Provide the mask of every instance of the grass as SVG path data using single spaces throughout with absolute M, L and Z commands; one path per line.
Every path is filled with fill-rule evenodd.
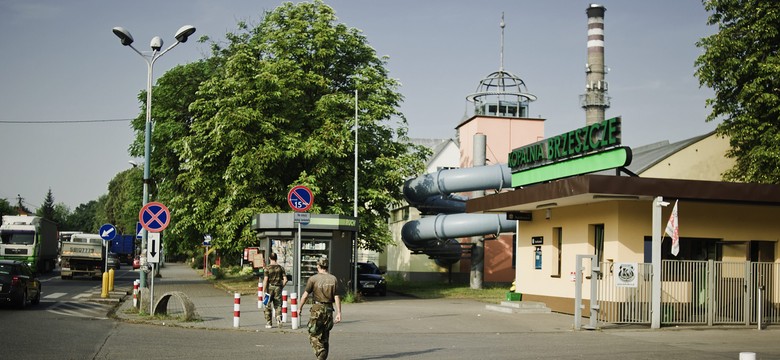
M 505 299 L 509 286 L 504 284 L 483 284 L 483 289 L 471 289 L 469 284 L 450 284 L 438 282 L 420 282 L 402 281 L 395 279 L 389 279 L 388 286 L 389 291 L 400 293 L 418 298 L 431 299 L 439 298 L 460 299 L 467 299 L 489 303 L 499 303 Z
M 469 284 L 450 284 L 438 282 L 411 282 L 388 276 L 388 291 L 398 293 L 417 298 L 432 299 L 437 298 L 466 299 L 497 304 L 506 298 L 506 293 L 509 288 L 509 284 L 501 284 L 483 283 L 483 289 L 471 289 Z M 254 275 L 227 270 L 223 273 L 220 279 L 216 279 L 211 275 L 210 280 L 217 286 L 231 292 L 238 292 L 243 295 L 257 294 L 258 280 Z M 343 300 L 347 303 L 364 301 L 361 295 L 348 291 Z

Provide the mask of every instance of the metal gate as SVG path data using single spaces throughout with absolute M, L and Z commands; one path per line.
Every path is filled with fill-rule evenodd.
M 754 263 L 746 262 L 738 263 L 707 261 L 682 261 L 664 260 L 662 264 L 661 305 L 661 323 L 666 325 L 679 324 L 705 325 L 726 324 L 758 324 L 759 317 L 762 324 L 780 324 L 780 263 Z M 599 321 L 610 323 L 628 323 L 651 324 L 651 315 L 652 265 L 647 263 L 638 264 L 637 287 L 617 287 L 616 272 L 611 262 L 601 264 L 602 274 L 598 285 L 599 313 Z

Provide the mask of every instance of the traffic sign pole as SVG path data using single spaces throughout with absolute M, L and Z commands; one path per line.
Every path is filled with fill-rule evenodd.
M 163 231 L 168 225 L 170 221 L 170 212 L 166 206 L 158 202 L 147 202 L 141 209 L 139 213 L 139 222 L 143 228 L 142 233 L 142 243 L 143 245 L 142 252 L 145 253 L 149 251 L 148 246 L 149 233 L 158 233 Z M 146 279 L 145 272 L 142 271 L 140 275 L 141 288 L 146 288 Z M 154 276 L 154 272 L 152 272 L 152 279 Z M 150 302 L 151 306 L 153 306 L 153 302 Z
M 301 277 L 301 222 L 309 223 L 310 214 L 305 215 L 301 214 L 309 210 L 313 206 L 314 198 L 312 191 L 306 186 L 299 185 L 292 188 L 288 193 L 288 203 L 294 212 L 295 210 L 294 220 L 298 225 L 298 229 L 296 249 L 297 254 L 296 259 L 296 280 L 294 286 L 297 293 L 300 293 Z

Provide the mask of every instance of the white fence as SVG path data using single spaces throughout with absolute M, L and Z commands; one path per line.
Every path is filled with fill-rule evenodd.
M 780 263 L 734 263 L 710 261 L 674 261 L 664 260 L 662 264 L 662 272 L 661 323 L 665 325 L 676 324 L 700 324 L 704 325 L 725 324 L 757 324 L 760 315 L 762 324 L 780 324 Z M 652 265 L 646 263 L 638 264 L 637 287 L 617 287 L 616 272 L 612 263 L 601 263 L 602 272 L 599 281 L 599 321 L 610 323 L 628 323 L 651 324 L 651 314 Z

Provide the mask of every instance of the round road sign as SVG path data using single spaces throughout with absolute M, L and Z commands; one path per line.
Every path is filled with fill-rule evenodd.
M 100 227 L 99 232 L 100 237 L 105 241 L 109 241 L 115 238 L 116 234 L 116 228 L 111 224 L 105 224 Z
M 157 202 L 150 202 L 143 207 L 139 213 L 139 221 L 144 229 L 150 232 L 162 232 L 168 225 L 170 221 L 170 213 L 167 207 L 161 203 Z
M 288 194 L 288 202 L 293 211 L 300 212 L 304 212 L 310 209 L 313 203 L 313 195 L 310 189 L 305 186 L 300 185 L 292 188 Z

